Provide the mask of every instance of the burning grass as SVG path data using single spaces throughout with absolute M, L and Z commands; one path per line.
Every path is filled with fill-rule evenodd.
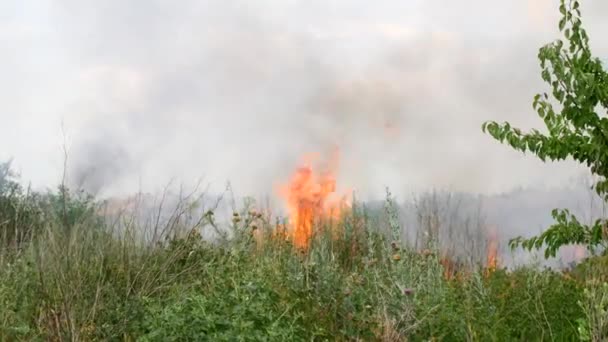
M 322 221 L 329 222 L 331 230 L 336 228 L 331 223 L 339 220 L 344 209 L 350 206 L 349 194 L 340 195 L 337 191 L 336 177 L 338 162 L 338 154 L 336 150 L 329 161 L 318 170 L 312 165 L 318 160 L 318 156 L 314 154 L 304 156 L 302 164 L 295 171 L 288 184 L 280 186 L 279 193 L 284 200 L 287 208 L 289 221 L 288 225 L 294 245 L 301 249 L 307 249 L 314 232 L 314 227 L 320 227 Z
M 249 203 L 232 215 L 229 224 L 222 225 L 215 219 L 217 208 L 199 208 L 200 216 L 191 211 L 196 201 L 179 201 L 170 214 L 148 226 L 127 215 L 110 222 L 97 218 L 96 203 L 74 198 L 66 200 L 56 193 L 48 202 L 31 205 L 46 215 L 42 227 L 12 249 L 0 249 L 0 340 L 125 340 L 304 341 L 317 340 L 370 341 L 424 340 L 475 341 L 498 340 L 576 340 L 580 335 L 579 329 L 588 329 L 602 317 L 586 304 L 601 296 L 602 287 L 593 287 L 595 292 L 585 293 L 587 274 L 584 268 L 566 278 L 557 272 L 527 268 L 510 271 L 501 268 L 491 236 L 487 249 L 485 266 L 476 268 L 445 257 L 445 252 L 435 248 L 418 250 L 393 238 L 395 220 L 387 218 L 393 211 L 374 211 L 359 203 L 349 203 L 339 216 L 332 216 L 329 194 L 335 193 L 335 179 L 312 167 L 298 169 L 290 183 L 287 202 L 294 205 L 287 225 L 275 221 L 271 215 Z M 157 231 L 153 243 L 143 243 L 134 232 L 141 230 Z M 214 243 L 201 238 L 209 232 L 219 232 Z

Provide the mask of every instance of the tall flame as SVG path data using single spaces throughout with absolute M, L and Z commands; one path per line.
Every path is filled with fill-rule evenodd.
M 337 166 L 337 151 L 332 157 L 325 169 L 320 172 L 314 169 L 312 163 L 319 155 L 309 154 L 304 156 L 302 165 L 296 169 L 288 184 L 281 186 L 279 193 L 286 203 L 289 217 L 289 228 L 295 246 L 301 248 L 307 248 L 317 220 L 325 218 L 339 218 L 341 213 L 341 206 L 342 202 L 336 191 L 336 181 L 335 174 Z

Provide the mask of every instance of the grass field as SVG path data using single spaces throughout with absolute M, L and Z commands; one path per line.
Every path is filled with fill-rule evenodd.
M 430 238 L 424 248 L 413 248 L 402 242 L 394 201 L 388 196 L 384 210 L 371 210 L 356 201 L 337 218 L 315 220 L 313 236 L 305 248 L 297 248 L 282 230 L 283 225 L 251 202 L 234 212 L 231 222 L 217 224 L 213 207 L 201 211 L 200 202 L 188 197 L 165 215 L 152 215 L 150 219 L 140 219 L 129 210 L 113 215 L 101 215 L 104 204 L 84 195 L 60 190 L 44 194 L 27 191 L 12 181 L 2 181 L 0 200 L 0 231 L 2 235 L 0 254 L 0 340 L 11 341 L 21 340 L 224 341 L 543 341 L 602 340 L 606 336 L 608 295 L 604 257 L 593 257 L 570 271 L 555 271 L 531 266 L 509 270 L 485 264 L 459 266 L 442 259 L 442 252 Z M 208 232 L 216 232 L 213 242 L 200 237 Z

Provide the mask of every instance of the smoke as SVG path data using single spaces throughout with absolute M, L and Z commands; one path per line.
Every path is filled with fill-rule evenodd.
M 557 184 L 581 170 L 570 163 L 551 166 L 514 152 L 480 133 L 481 122 L 489 119 L 508 120 L 524 127 L 537 127 L 542 124 L 530 108 L 534 93 L 544 90 L 536 56 L 539 47 L 557 37 L 557 2 L 524 0 L 491 4 L 478 0 L 450 4 L 440 1 L 381 2 L 373 5 L 363 1 L 193 1 L 107 1 L 92 3 L 70 0 L 41 3 L 39 14 L 14 10 L 10 20 L 0 19 L 0 27 L 12 27 L 15 35 L 4 37 L 6 49 L 18 51 L 0 55 L 0 69 L 18 84 L 0 81 L 1 99 L 15 115 L 15 131 L 32 133 L 31 141 L 21 144 L 7 140 L 7 148 L 29 171 L 23 175 L 40 183 L 53 182 L 60 169 L 59 121 L 64 120 L 70 140 L 70 174 L 73 183 L 95 192 L 126 193 L 163 184 L 173 177 L 190 183 L 200 178 L 222 187 L 228 179 L 240 194 L 267 194 L 275 182 L 286 180 L 303 153 L 324 152 L 335 145 L 340 148 L 341 166 L 338 181 L 369 196 L 381 194 L 386 184 L 401 192 L 418 187 L 450 187 L 462 191 L 494 192 L 534 183 Z M 592 37 L 600 36 L 605 5 L 598 0 L 585 3 L 583 10 Z M 608 50 L 604 42 L 596 41 L 598 53 Z M 40 166 L 44 163 L 55 165 L 51 171 Z M 0 132 L 16 139 L 8 130 L 0 128 Z M 547 10 L 551 21 L 538 14 Z
M 71 170 L 68 174 L 72 188 L 82 189 L 91 194 L 98 195 L 107 185 L 115 185 L 117 179 L 133 173 L 130 156 L 124 147 L 109 139 L 94 141 L 78 145 L 76 150 L 71 154 L 74 161 L 68 164 Z

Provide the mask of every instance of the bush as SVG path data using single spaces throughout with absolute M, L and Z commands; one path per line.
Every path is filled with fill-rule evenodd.
M 372 215 L 356 205 L 334 224 L 335 230 L 319 229 L 327 224 L 320 221 L 308 251 L 302 252 L 276 234 L 276 227 L 256 214 L 239 213 L 230 228 L 230 237 L 207 243 L 201 237 L 200 230 L 218 228 L 206 210 L 202 219 L 180 222 L 181 208 L 158 225 L 190 233 L 182 234 L 168 232 L 154 243 L 140 239 L 136 232 L 155 228 L 139 224 L 133 217 L 124 217 L 118 229 L 98 215 L 98 204 L 84 193 L 68 193 L 60 188 L 54 193 L 27 195 L 36 199 L 38 230 L 16 248 L 3 250 L 0 268 L 0 340 L 133 340 L 150 341 L 183 340 L 299 341 L 322 340 L 410 341 L 451 340 L 495 341 L 570 340 L 601 333 L 604 316 L 587 305 L 596 292 L 584 292 L 590 271 L 583 271 L 592 264 L 591 260 L 565 275 L 553 271 L 524 268 L 512 271 L 501 269 L 489 273 L 483 269 L 464 268 L 454 277 L 447 279 L 437 250 L 416 251 L 398 242 L 399 229 L 395 211 L 386 210 L 391 219 L 371 220 Z M 184 203 L 183 208 L 195 208 L 194 203 Z M 195 222 L 190 228 L 183 222 Z

